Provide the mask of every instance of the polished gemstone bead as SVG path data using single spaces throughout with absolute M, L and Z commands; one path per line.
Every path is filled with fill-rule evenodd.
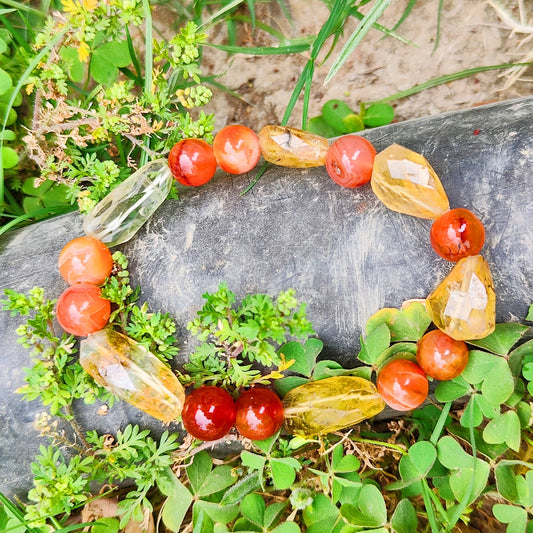
M 307 383 L 289 391 L 282 400 L 285 413 L 285 423 L 289 433 L 306 437 L 312 437 L 326 434 L 352 426 L 381 412 L 385 404 L 373 383 L 363 378 L 351 376 L 337 376 Z
M 422 218 L 434 220 L 449 210 L 449 200 L 436 173 L 423 156 L 398 144 L 393 144 L 378 154 L 375 159 L 371 183 L 372 188 L 377 197 L 391 210 Z
M 491 274 L 488 264 L 481 255 L 466 257 L 457 262 L 449 274 L 426 299 L 426 306 L 433 321 L 438 328 L 455 340 L 471 340 L 483 338 L 492 332 L 495 326 L 495 296 Z
M 82 340 L 80 347 L 80 364 L 95 381 L 123 400 L 152 416 L 164 422 L 171 422 L 181 415 L 185 398 L 184 388 L 170 369 L 143 346 L 132 339 L 108 327 Z
M 478 254 L 481 250 L 483 246 L 485 238 L 485 230 L 483 224 L 473 212 L 467 209 L 461 208 L 457 208 L 447 212 L 436 220 L 433 224 L 430 231 L 430 241 L 433 248 L 440 256 L 449 261 L 455 262 L 464 257 Z
M 166 160 L 160 159 L 148 163 L 142 167 L 114 189 L 98 203 L 85 219 L 83 227 L 86 234 L 99 240 L 111 247 L 126 242 L 131 239 L 167 197 L 174 181 Z
M 217 165 L 213 149 L 208 143 L 201 139 L 183 139 L 174 145 L 169 154 L 168 159 L 168 165 L 175 179 L 182 184 L 188 186 L 199 186 L 203 185 L 212 179 L 216 171 Z
M 253 169 L 257 164 L 261 155 L 261 150 L 258 136 L 254 131 L 247 127 L 242 125 L 228 125 L 220 130 L 216 135 L 213 142 L 213 151 L 217 163 L 223 171 L 232 174 L 240 174 L 245 173 Z
M 327 139 L 319 136 L 299 129 L 282 126 L 267 125 L 262 128 L 259 133 L 259 137 L 262 153 L 265 160 L 271 163 L 282 166 L 297 168 L 315 167 L 324 165 L 326 160 L 327 153 L 329 146 Z

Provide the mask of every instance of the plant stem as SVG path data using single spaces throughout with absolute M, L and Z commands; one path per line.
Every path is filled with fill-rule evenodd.
M 351 437 L 351 441 L 358 442 L 378 446 L 388 448 L 393 450 L 403 455 L 407 455 L 406 450 L 399 446 L 395 444 L 390 443 L 376 440 L 360 438 L 361 437 Z

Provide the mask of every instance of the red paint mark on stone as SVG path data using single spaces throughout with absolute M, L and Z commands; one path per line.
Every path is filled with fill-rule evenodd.
M 477 135 L 481 132 L 479 131 L 481 130 L 477 129 L 473 131 L 473 135 Z

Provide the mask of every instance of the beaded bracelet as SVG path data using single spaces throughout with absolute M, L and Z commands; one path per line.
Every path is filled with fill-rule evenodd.
M 462 372 L 468 361 L 468 349 L 464 341 L 483 338 L 495 328 L 495 297 L 490 269 L 479 253 L 484 243 L 485 231 L 479 219 L 468 209 L 450 209 L 447 196 L 436 173 L 422 155 L 394 143 L 378 154 L 372 144 L 358 134 L 339 137 L 330 145 L 327 139 L 298 129 L 281 126 L 264 126 L 257 136 L 251 129 L 241 125 L 229 125 L 214 137 L 213 147 L 199 139 L 184 139 L 172 148 L 168 160 L 152 161 L 129 177 L 98 204 L 84 222 L 85 237 L 74 239 L 63 248 L 59 258 L 60 273 L 71 286 L 59 297 L 56 311 L 59 324 L 70 334 L 88 337 L 80 342 L 80 363 L 95 381 L 138 408 L 167 423 L 181 416 L 184 426 L 194 437 L 204 440 L 215 440 L 222 437 L 235 425 L 243 436 L 253 439 L 263 439 L 279 431 L 284 421 L 289 433 L 310 437 L 349 427 L 380 412 L 385 404 L 403 412 L 419 406 L 428 395 L 428 376 L 438 380 L 454 379 Z M 391 210 L 434 221 L 430 231 L 430 244 L 440 256 L 457 264 L 425 301 L 428 312 L 437 329 L 426 333 L 418 343 L 416 361 L 394 358 L 385 364 L 378 375 L 376 386 L 370 381 L 356 376 L 338 376 L 302 385 L 288 392 L 282 402 L 272 391 L 262 388 L 253 388 L 243 392 L 235 403 L 231 395 L 218 387 L 202 386 L 187 395 L 174 373 L 156 357 L 127 336 L 105 327 L 111 311 L 110 302 L 100 297 L 99 285 L 111 274 L 113 263 L 108 247 L 124 243 L 132 237 L 168 195 L 174 179 L 185 185 L 198 186 L 208 182 L 219 167 L 232 175 L 252 171 L 262 156 L 267 161 L 277 165 L 300 168 L 325 166 L 329 176 L 340 185 L 351 188 L 370 182 L 375 195 Z M 335 418 L 327 415 L 334 403 Z M 208 402 L 211 408 L 209 413 L 202 409 Z M 268 415 L 259 418 L 260 409 Z

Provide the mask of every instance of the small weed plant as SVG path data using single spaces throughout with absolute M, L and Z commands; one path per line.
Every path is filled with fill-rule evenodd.
M 49 438 L 50 445 L 42 447 L 33 464 L 34 486 L 28 493 L 29 503 L 20 508 L 2 496 L 0 523 L 7 530 L 40 532 L 64 530 L 68 519 L 97 495 L 94 487 L 103 487 L 120 496 L 116 516 L 91 523 L 91 531 L 118 531 L 132 521 L 145 523 L 146 513 L 154 514 L 161 530 L 221 532 L 243 531 L 288 533 L 306 531 L 405 533 L 417 531 L 452 532 L 459 523 L 474 525 L 483 519 L 487 508 L 512 533 L 531 529 L 532 444 L 530 437 L 533 384 L 533 341 L 528 339 L 529 325 L 518 323 L 498 324 L 493 334 L 470 343 L 470 361 L 460 377 L 436 384 L 433 400 L 402 419 L 385 417 L 315 439 L 288 435 L 283 431 L 264 441 L 251 441 L 231 432 L 224 440 L 239 442 L 240 449 L 222 460 L 212 458 L 205 445 L 171 425 L 156 442 L 146 430 L 131 424 L 111 436 L 80 428 L 71 408 L 74 401 L 114 403 L 112 395 L 94 383 L 77 362 L 75 338 L 64 334 L 60 337 L 54 332 L 54 300 L 46 299 L 43 289 L 35 288 L 26 295 L 8 289 L 1 305 L 13 315 L 29 317 L 17 330 L 22 344 L 31 351 L 31 366 L 26 369 L 25 385 L 17 391 L 26 399 L 40 401 L 48 410 L 36 421 L 41 433 Z M 399 309 L 383 309 L 368 319 L 354 369 L 346 369 L 336 362 L 319 357 L 323 346 L 305 315 L 305 305 L 298 303 L 292 290 L 282 292 L 275 298 L 261 294 L 248 295 L 238 303 L 234 294 L 222 283 L 216 292 L 204 294 L 205 303 L 187 327 L 200 342 L 178 375 L 184 385 L 219 384 L 232 392 L 255 383 L 275 387 L 280 397 L 301 384 L 334 376 L 353 375 L 372 379 L 392 357 L 414 358 L 418 341 L 431 325 L 423 302 L 408 301 Z M 131 287 L 126 256 L 116 251 L 114 271 L 101 290 L 115 305 L 109 325 L 142 343 L 168 365 L 176 354 L 175 323 L 167 314 L 149 312 L 147 304 L 138 305 L 139 290 Z M 60 417 L 72 424 L 71 436 L 57 428 Z M 524 321 L 533 320 L 533 305 Z

